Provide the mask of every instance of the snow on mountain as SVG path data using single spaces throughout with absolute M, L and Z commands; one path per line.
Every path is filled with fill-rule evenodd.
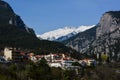
M 54 41 L 61 41 L 73 36 L 80 32 L 82 32 L 95 26 L 96 25 L 91 25 L 93 26 L 86 26 L 72 27 L 68 27 L 60 28 L 56 30 L 50 31 L 40 35 L 37 35 L 37 37 L 47 40 Z

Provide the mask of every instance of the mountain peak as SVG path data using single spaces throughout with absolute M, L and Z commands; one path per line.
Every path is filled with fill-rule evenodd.
M 24 31 L 26 31 L 26 32 L 35 36 L 35 34 L 33 30 L 33 29 L 26 27 L 25 23 L 23 21 L 20 16 L 16 15 L 10 5 L 4 1 L 0 0 L 0 25 L 2 26 L 11 25 L 15 26 Z
M 107 13 L 113 16 L 113 17 L 120 18 L 120 11 L 111 11 L 104 13 L 107 14 Z
M 96 33 L 97 37 L 97 38 L 107 33 L 107 34 L 112 32 L 117 29 L 118 29 L 118 28 L 120 25 L 120 11 L 111 11 L 104 13 L 102 17 L 101 18 L 100 22 L 97 29 L 97 35 Z
M 61 38 L 62 36 L 62 40 L 59 41 L 61 41 L 65 39 L 73 36 L 74 35 L 78 33 L 86 30 L 93 27 L 94 25 L 90 26 L 86 26 L 72 27 L 67 27 L 69 26 L 62 28 L 60 28 L 56 30 L 50 31 L 40 35 L 36 35 L 39 37 L 43 39 L 54 41 L 55 41 Z M 67 38 L 65 38 L 65 37 L 66 37 Z M 63 39 L 63 38 L 64 38 L 64 39 Z

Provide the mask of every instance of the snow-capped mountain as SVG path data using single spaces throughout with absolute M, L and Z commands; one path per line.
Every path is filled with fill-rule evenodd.
M 54 41 L 62 41 L 71 37 L 75 35 L 80 32 L 82 32 L 95 26 L 96 25 L 91 25 L 93 26 L 86 26 L 72 27 L 68 27 L 60 28 L 56 30 L 50 31 L 40 35 L 37 35 L 37 37 L 47 40 Z

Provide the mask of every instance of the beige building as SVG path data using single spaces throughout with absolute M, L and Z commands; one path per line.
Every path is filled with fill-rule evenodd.
M 6 60 L 12 60 L 12 49 L 10 48 L 4 48 L 4 55 Z

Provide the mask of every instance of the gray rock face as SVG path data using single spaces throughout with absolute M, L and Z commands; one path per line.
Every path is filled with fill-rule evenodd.
M 119 57 L 120 53 L 120 17 L 112 17 L 116 14 L 105 13 L 101 19 L 100 24 L 96 30 L 96 40 L 93 40 L 95 41 L 91 44 L 91 48 L 93 48 L 88 52 L 86 53 L 96 54 L 100 53 L 104 53 L 108 55 L 110 60 L 111 61 L 115 60 L 116 61 L 120 61 L 120 55 Z
M 89 46 L 91 43 L 92 42 L 95 40 L 96 36 L 96 26 L 90 29 L 80 33 L 75 36 L 74 36 L 71 38 L 70 38 L 67 40 L 62 43 L 64 43 L 68 46 L 69 46 L 74 49 L 78 51 L 79 52 L 83 52 L 81 53 L 85 52 L 87 47 L 89 47 Z
M 103 17 L 102 17 L 98 26 L 99 26 L 97 29 L 96 36 L 97 38 L 105 34 L 110 33 L 114 31 L 120 27 L 120 22 L 119 24 L 120 20 L 120 19 L 113 16 L 112 15 L 112 14 L 108 12 L 108 13 L 103 14 Z
M 90 29 L 82 33 L 80 33 L 72 38 L 73 39 L 69 39 L 65 42 L 67 46 L 69 46 L 74 49 L 75 49 L 80 52 L 83 53 L 84 53 L 90 56 L 98 58 L 98 54 L 100 57 L 101 53 L 106 53 L 104 54 L 108 55 L 110 61 L 120 61 L 120 11 L 109 11 L 111 12 L 107 12 L 102 16 L 100 21 L 98 25 L 95 25 L 97 26 L 93 28 L 95 29 Z M 87 35 L 82 35 L 85 34 Z

